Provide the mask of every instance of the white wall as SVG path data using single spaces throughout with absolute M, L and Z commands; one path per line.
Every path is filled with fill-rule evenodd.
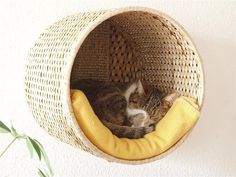
M 236 176 L 235 168 L 236 170 L 235 159 L 236 155 L 235 148 L 235 133 L 236 125 L 235 121 L 236 117 L 235 110 L 235 94 L 236 24 L 236 1 L 213 1 L 197 1 L 183 0 L 179 1 L 151 0 L 140 1 L 108 0 L 99 1 L 85 0 L 50 0 L 46 1 L 34 0 L 0 0 L 0 115 L 0 119 L 9 125 L 11 120 L 17 129 L 34 137 L 40 141 L 45 147 L 51 161 L 56 177 L 95 176 L 125 176 L 130 177 L 137 176 L 177 176 L 182 177 L 186 176 L 223 177 Z M 46 134 L 35 122 L 28 110 L 25 101 L 23 87 L 23 76 L 24 66 L 28 50 L 43 30 L 52 23 L 67 15 L 82 11 L 103 9 L 130 5 L 152 7 L 164 12 L 173 17 L 183 25 L 193 38 L 199 50 L 204 62 L 206 78 L 206 96 L 205 103 L 201 118 L 191 135 L 183 145 L 174 152 L 162 160 L 139 166 L 130 166 L 110 163 L 81 151 L 62 143 Z M 24 143 L 18 142 L 0 159 L 0 177 L 28 177 L 37 176 L 35 170 L 37 161 L 32 161 L 25 149 Z M 0 151 L 10 140 L 8 136 L 0 135 Z

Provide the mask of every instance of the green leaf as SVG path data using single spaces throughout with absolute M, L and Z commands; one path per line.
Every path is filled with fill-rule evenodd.
M 33 158 L 33 154 L 34 148 L 30 140 L 29 141 L 29 137 L 27 137 L 26 140 L 27 147 L 30 153 L 30 157 Z
M 18 137 L 18 133 L 17 133 L 15 128 L 12 126 L 11 127 L 11 133 L 14 138 L 17 138 Z
M 41 177 L 47 177 L 42 170 L 38 169 L 38 175 Z
M 44 148 L 41 143 L 34 139 L 34 140 L 38 145 L 40 148 L 40 150 L 44 159 L 45 162 L 49 170 L 51 175 L 53 175 L 53 172 L 50 164 L 49 159 L 44 149 Z
M 0 123 L 0 133 L 10 133 L 11 131 L 1 120 Z
M 18 134 L 17 137 L 19 139 L 27 139 L 29 137 L 24 134 Z
M 32 148 L 35 153 L 36 151 L 36 153 L 38 156 L 39 160 L 41 160 L 41 151 L 39 146 L 35 141 L 35 140 L 29 137 L 28 136 L 29 142 L 30 143 L 31 143 Z M 31 151 L 30 148 L 29 150 Z

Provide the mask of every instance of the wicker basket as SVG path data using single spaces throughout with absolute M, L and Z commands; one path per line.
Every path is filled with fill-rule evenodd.
M 39 125 L 43 128 L 51 135 L 58 138 L 62 141 L 108 160 L 122 163 L 137 164 L 148 162 L 159 159 L 177 147 L 187 136 L 189 132 L 169 150 L 158 156 L 148 159 L 133 161 L 119 159 L 104 153 L 93 145 L 85 136 L 77 123 L 73 113 L 70 97 L 70 82 L 83 78 L 89 78 L 103 80 L 110 80 L 120 82 L 126 82 L 141 78 L 150 84 L 158 87 L 164 91 L 168 92 L 177 91 L 184 95 L 193 97 L 197 100 L 199 105 L 202 107 L 204 87 L 204 79 L 203 70 L 200 58 L 196 48 L 188 34 L 176 21 L 160 12 L 150 9 L 138 7 L 131 7 L 129 8 L 115 9 L 92 12 L 81 13 L 67 17 L 52 25 L 41 34 L 38 40 L 30 50 L 26 67 L 25 84 L 25 88 L 28 105 Z

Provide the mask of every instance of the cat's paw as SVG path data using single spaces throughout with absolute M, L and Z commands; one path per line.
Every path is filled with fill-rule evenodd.
M 145 127 L 145 134 L 152 132 L 155 130 L 155 125 L 154 124 L 147 127 Z

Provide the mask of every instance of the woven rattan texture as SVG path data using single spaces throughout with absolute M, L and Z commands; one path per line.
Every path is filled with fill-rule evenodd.
M 110 10 L 106 11 L 82 13 L 67 17 L 49 27 L 39 38 L 29 53 L 28 62 L 26 66 L 25 83 L 27 101 L 33 115 L 41 127 L 45 129 L 48 133 L 58 138 L 62 141 L 111 161 L 127 163 L 142 163 L 158 159 L 176 147 L 174 146 L 164 154 L 148 159 L 133 162 L 117 159 L 102 152 L 92 145 L 82 132 L 77 124 L 70 104 L 69 85 L 69 81 L 74 81 L 84 78 L 89 78 L 103 80 L 111 80 L 119 82 L 126 82 L 134 80 L 138 78 L 142 79 L 166 92 L 178 91 L 184 95 L 190 96 L 196 98 L 202 105 L 203 95 L 203 74 L 201 62 L 198 54 L 191 40 L 182 28 L 175 21 L 164 15 L 158 12 L 146 9 L 138 10 L 130 8 L 127 10 Z M 177 143 L 178 146 L 184 139 L 184 138 Z
M 30 51 L 26 68 L 25 80 L 27 101 L 33 115 L 41 127 L 45 129 L 48 133 L 73 146 L 78 146 L 83 149 L 91 152 L 89 148 L 82 143 L 74 133 L 68 121 L 68 115 L 64 113 L 63 99 L 62 97 L 64 90 L 62 90 L 62 85 L 66 76 L 64 72 L 71 49 L 74 42 L 79 36 L 82 31 L 94 20 L 100 15 L 105 12 L 99 12 L 97 13 L 92 13 L 80 14 L 68 17 L 56 23 L 49 28 L 42 34 L 40 36 L 38 40 Z
M 84 41 L 80 48 L 78 53 L 75 59 L 71 75 L 71 82 L 76 81 L 79 79 L 87 79 L 85 78 L 104 80 L 108 80 L 109 78 L 108 72 L 109 62 L 109 38 L 110 31 L 109 26 L 106 21 L 94 29 L 88 36 Z
M 137 57 L 139 52 L 135 49 L 135 45 L 131 43 L 128 39 L 125 39 L 124 35 L 124 31 L 120 31 L 116 27 L 112 26 L 110 21 L 107 20 L 94 29 L 83 42 L 75 59 L 71 75 L 71 82 L 76 81 L 80 79 L 95 79 L 108 81 L 125 82 L 136 80 L 137 78 L 141 78 L 141 65 L 140 61 Z
M 125 31 L 119 31 L 119 27 L 110 25 L 111 32 L 110 35 L 109 56 L 109 61 L 110 59 L 109 66 L 109 80 L 117 82 L 128 82 L 133 81 L 137 79 L 141 79 L 141 68 L 142 66 L 141 61 L 138 57 L 138 52 L 135 47 L 135 44 L 131 43 L 133 42 L 129 40 L 129 38 L 126 39 Z
M 114 17 L 110 19 L 111 22 L 129 34 L 129 41 L 135 41 L 136 49 L 139 53 L 139 57 L 143 63 L 143 67 L 141 72 L 142 78 L 149 83 L 162 89 L 163 91 L 168 92 L 177 91 L 184 95 L 193 97 L 199 100 L 202 100 L 202 83 L 203 81 L 201 68 L 199 67 L 201 64 L 198 56 L 196 56 L 196 51 L 190 44 L 189 39 L 185 37 L 185 34 L 181 34 L 180 29 L 172 23 L 162 17 L 144 12 L 141 13 L 129 12 Z

